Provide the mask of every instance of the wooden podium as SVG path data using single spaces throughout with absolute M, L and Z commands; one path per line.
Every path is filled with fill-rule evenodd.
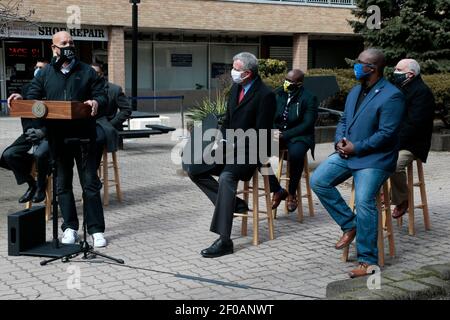
M 29 100 L 13 100 L 11 103 L 10 116 L 15 117 L 30 118 L 53 119 L 66 120 L 90 118 L 92 109 L 90 106 L 80 102 L 62 101 L 51 101 Z

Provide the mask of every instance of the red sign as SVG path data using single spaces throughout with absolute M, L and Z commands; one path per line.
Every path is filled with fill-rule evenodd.
M 9 48 L 8 49 L 8 53 L 7 53 L 9 57 L 22 57 L 26 58 L 30 56 L 30 52 L 31 53 L 31 57 L 34 57 L 35 58 L 40 56 L 40 49 L 36 48 L 32 48 L 32 49 L 24 47 L 11 47 Z

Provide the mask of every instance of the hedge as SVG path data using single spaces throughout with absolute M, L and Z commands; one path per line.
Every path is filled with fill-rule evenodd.
M 357 80 L 355 79 L 353 69 L 312 69 L 307 72 L 307 76 L 322 76 L 331 75 L 336 76 L 336 79 L 340 88 L 340 92 L 334 97 L 332 97 L 326 101 L 323 106 L 325 107 L 340 110 L 345 104 L 346 98 L 351 88 L 358 84 Z M 450 108 L 450 73 L 440 73 L 442 74 L 423 75 L 423 79 L 433 92 L 438 109 Z M 269 86 L 273 88 L 280 86 L 283 82 L 285 74 L 278 74 L 274 75 L 271 75 L 267 77 L 263 77 L 264 82 Z M 386 76 L 390 79 L 390 70 L 386 72 Z

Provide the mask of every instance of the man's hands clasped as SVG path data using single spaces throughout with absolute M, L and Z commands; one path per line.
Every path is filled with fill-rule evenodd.
M 344 137 L 343 139 L 336 144 L 335 148 L 336 150 L 343 159 L 347 159 L 351 156 L 354 155 L 354 146 L 352 142 L 348 140 Z

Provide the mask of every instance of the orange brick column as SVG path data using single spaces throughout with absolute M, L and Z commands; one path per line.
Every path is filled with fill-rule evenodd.
M 122 27 L 110 27 L 109 30 L 108 55 L 108 80 L 111 82 L 121 86 L 125 91 L 125 53 L 124 30 Z
M 307 71 L 308 67 L 308 34 L 294 34 L 293 37 L 293 68 L 296 69 L 300 69 L 305 72 Z

